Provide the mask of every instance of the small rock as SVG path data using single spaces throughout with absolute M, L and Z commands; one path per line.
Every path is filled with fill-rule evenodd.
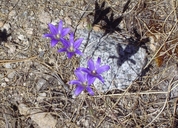
M 36 86 L 37 84 L 36 88 L 38 92 L 43 86 L 46 82 L 46 80 L 44 79 L 40 79 L 38 80 Z
M 96 25 L 93 27 L 94 32 L 95 31 L 96 32 L 101 31 L 100 27 Z
M 5 83 L 1 83 L 2 88 L 3 87 L 6 87 L 7 84 Z
M 17 3 L 19 1 L 17 0 L 11 0 L 13 1 L 8 1 L 13 4 L 14 7 Z
M 14 76 L 16 72 L 14 71 L 12 71 L 6 76 L 10 79 L 14 78 Z
M 7 32 L 10 28 L 10 24 L 9 23 L 5 23 L 7 24 L 4 24 L 3 29 L 5 29 Z
M 16 11 L 14 10 L 13 10 L 9 13 L 8 17 L 9 15 L 9 19 L 10 18 L 16 15 Z
M 55 128 L 57 121 L 54 117 L 53 119 L 53 116 L 48 113 L 44 112 L 42 112 L 44 113 L 40 112 L 33 110 L 35 111 L 31 112 L 30 116 L 33 121 L 37 123 L 40 128 Z
M 40 21 L 45 24 L 47 24 L 51 22 L 51 18 L 48 12 L 46 12 L 43 10 L 40 14 L 39 12 L 38 18 L 39 16 L 39 21 Z
M 14 45 L 11 45 L 7 43 L 5 43 L 5 45 L 8 49 L 8 53 L 10 54 L 15 52 L 16 48 Z
M 1 20 L 0 23 L 0 29 L 3 25 L 3 22 Z
M 10 69 L 11 68 L 11 64 L 9 63 L 5 63 L 4 66 L 5 68 Z
M 0 78 L 1 80 L 4 76 L 4 74 L 0 74 Z
M 8 53 L 11 54 L 12 54 L 16 51 L 16 47 L 14 45 L 10 45 L 9 50 L 8 48 Z
M 81 121 L 85 127 L 89 127 L 89 123 L 88 120 L 84 119 L 81 119 Z
M 60 13 L 61 17 L 62 16 L 64 15 L 64 11 L 61 9 L 59 13 Z
M 23 40 L 24 40 L 24 36 L 23 35 L 19 35 L 18 38 L 18 39 Z
M 66 24 L 66 26 L 71 26 L 72 24 L 72 22 L 70 18 L 69 17 L 65 17 L 64 19 Z
M 86 27 L 87 19 L 88 18 L 83 18 L 82 20 L 81 18 L 79 25 L 76 27 L 79 29 L 84 29 Z
M 150 41 L 150 46 L 149 44 L 150 49 L 154 52 L 156 51 L 156 45 L 154 44 L 156 44 L 155 40 L 153 36 L 151 36 L 149 37 Z
M 7 127 L 7 126 L 3 120 L 0 120 L 0 124 L 1 128 L 3 128 Z
M 6 77 L 3 79 L 7 82 L 9 82 L 9 79 Z
M 45 97 L 46 99 L 46 93 L 39 93 L 39 97 L 38 95 L 37 100 L 39 102 L 42 102 Z
M 26 28 L 26 31 L 28 35 L 32 35 L 33 33 L 33 28 Z
M 39 109 L 31 109 L 24 104 L 19 104 L 18 106 L 19 112 L 20 114 L 26 116 L 28 115 L 34 122 L 38 124 L 39 128 L 55 128 L 57 121 L 50 113 L 44 112 L 43 112 Z
M 3 30 L 4 28 L 7 32 L 9 30 L 11 26 L 9 25 L 11 24 L 7 23 L 5 25 L 4 23 Z
M 24 104 L 19 104 L 18 107 L 19 113 L 22 115 L 26 115 L 30 114 L 29 108 Z
M 39 56 L 42 57 L 44 56 L 45 52 L 43 51 L 39 51 Z

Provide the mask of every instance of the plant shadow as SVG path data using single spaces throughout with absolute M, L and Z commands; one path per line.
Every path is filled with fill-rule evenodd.
M 8 34 L 6 29 L 2 29 L 4 30 L 0 30 L 0 44 L 3 42 L 7 42 L 8 37 L 12 34 Z
M 146 51 L 147 52 L 148 52 L 147 48 L 145 44 L 148 42 L 149 42 L 149 38 L 145 38 L 141 39 L 141 37 L 136 30 L 135 28 L 134 31 L 135 39 L 132 37 L 131 36 L 128 40 L 127 38 L 128 43 L 126 47 L 125 48 L 124 50 L 123 47 L 122 48 L 121 44 L 118 43 L 116 48 L 117 52 L 117 53 L 119 57 L 115 56 L 111 56 L 108 58 L 117 59 L 117 64 L 119 68 L 124 62 L 129 61 L 134 64 L 136 64 L 135 60 L 131 59 L 131 55 L 132 56 L 137 53 L 140 47 L 144 48 Z

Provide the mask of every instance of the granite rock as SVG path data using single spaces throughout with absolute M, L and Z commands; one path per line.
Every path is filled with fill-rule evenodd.
M 102 37 L 103 33 L 101 32 L 92 32 L 91 31 L 88 42 L 87 40 L 89 32 L 90 31 L 84 30 L 78 30 L 76 33 L 77 36 L 84 38 L 84 39 L 81 46 L 80 45 L 80 49 L 85 54 L 81 57 L 80 64 L 81 67 L 85 67 L 87 66 L 87 62 L 89 58 L 93 58 L 95 62 L 99 56 L 101 59 L 101 64 L 104 65 L 108 65 L 112 68 L 108 71 L 103 73 L 102 75 L 105 81 L 103 85 L 97 78 L 94 84 L 95 88 L 101 92 L 105 92 L 114 89 L 123 89 L 129 86 L 141 73 L 142 69 L 146 62 L 146 51 L 144 48 L 138 47 L 138 45 L 134 44 L 130 44 L 130 45 L 126 44 L 123 41 L 122 37 L 113 36 L 109 35 Z

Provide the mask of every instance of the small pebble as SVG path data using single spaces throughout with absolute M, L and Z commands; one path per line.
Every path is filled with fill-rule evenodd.
M 8 75 L 7 77 L 10 79 L 14 78 L 16 72 L 15 71 L 11 71 Z
M 6 87 L 7 84 L 5 83 L 1 83 L 2 88 L 3 87 Z
M 5 68 L 10 69 L 11 68 L 11 64 L 9 63 L 5 63 L 4 66 Z
M 38 92 L 43 86 L 46 82 L 47 81 L 43 79 L 40 79 L 37 81 L 36 88 Z

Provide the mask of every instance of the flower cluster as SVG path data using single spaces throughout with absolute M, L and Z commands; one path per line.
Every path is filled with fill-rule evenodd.
M 51 38 L 51 47 L 53 47 L 59 42 L 61 42 L 63 46 L 63 48 L 59 49 L 58 52 L 65 52 L 67 53 L 67 57 L 70 58 L 74 55 L 77 54 L 82 55 L 82 52 L 78 49 L 80 46 L 83 40 L 84 39 L 80 38 L 76 40 L 74 40 L 74 36 L 73 32 L 70 32 L 70 28 L 63 28 L 63 21 L 61 20 L 58 25 L 59 26 L 52 25 L 54 24 L 49 24 L 50 33 L 45 34 L 42 36 L 46 37 Z M 68 33 L 69 35 L 69 31 L 70 33 L 69 39 L 67 39 L 65 38 Z
M 87 90 L 90 95 L 94 95 L 94 93 L 92 89 L 91 90 L 91 86 L 94 82 L 96 78 L 100 80 L 103 84 L 104 82 L 104 80 L 102 76 L 100 75 L 104 72 L 109 70 L 110 68 L 108 65 L 100 66 L 101 62 L 101 58 L 98 57 L 96 63 L 91 59 L 88 60 L 88 63 L 87 68 L 83 67 L 80 67 L 75 70 L 74 72 L 75 76 L 76 74 L 77 80 L 71 80 L 69 83 L 69 84 L 76 85 L 76 89 L 74 93 L 77 97 L 82 91 Z M 81 55 L 82 55 L 82 53 L 79 49 L 80 46 L 83 40 L 83 38 L 81 38 L 74 40 L 74 33 L 69 31 L 71 30 L 68 28 L 63 28 L 63 21 L 61 20 L 58 25 L 59 26 L 56 26 L 52 24 L 48 24 L 50 31 L 50 33 L 44 34 L 43 37 L 47 37 L 51 39 L 51 47 L 53 47 L 59 42 L 61 42 L 63 46 L 63 47 L 58 50 L 58 52 L 66 52 L 69 59 L 76 54 Z M 69 34 L 69 39 L 66 38 L 67 34 Z
M 102 76 L 100 75 L 104 72 L 109 70 L 111 68 L 108 65 L 100 66 L 101 62 L 101 58 L 97 57 L 99 58 L 97 59 L 96 63 L 91 59 L 88 60 L 88 64 L 87 68 L 81 67 L 77 68 L 75 71 L 75 75 L 77 76 L 78 80 L 73 80 L 68 83 L 77 85 L 77 89 L 76 87 L 75 94 L 76 96 L 80 94 L 83 90 L 87 90 L 90 95 L 94 95 L 94 93 L 90 87 L 92 85 L 96 78 L 98 78 L 103 84 L 104 82 L 104 80 Z

